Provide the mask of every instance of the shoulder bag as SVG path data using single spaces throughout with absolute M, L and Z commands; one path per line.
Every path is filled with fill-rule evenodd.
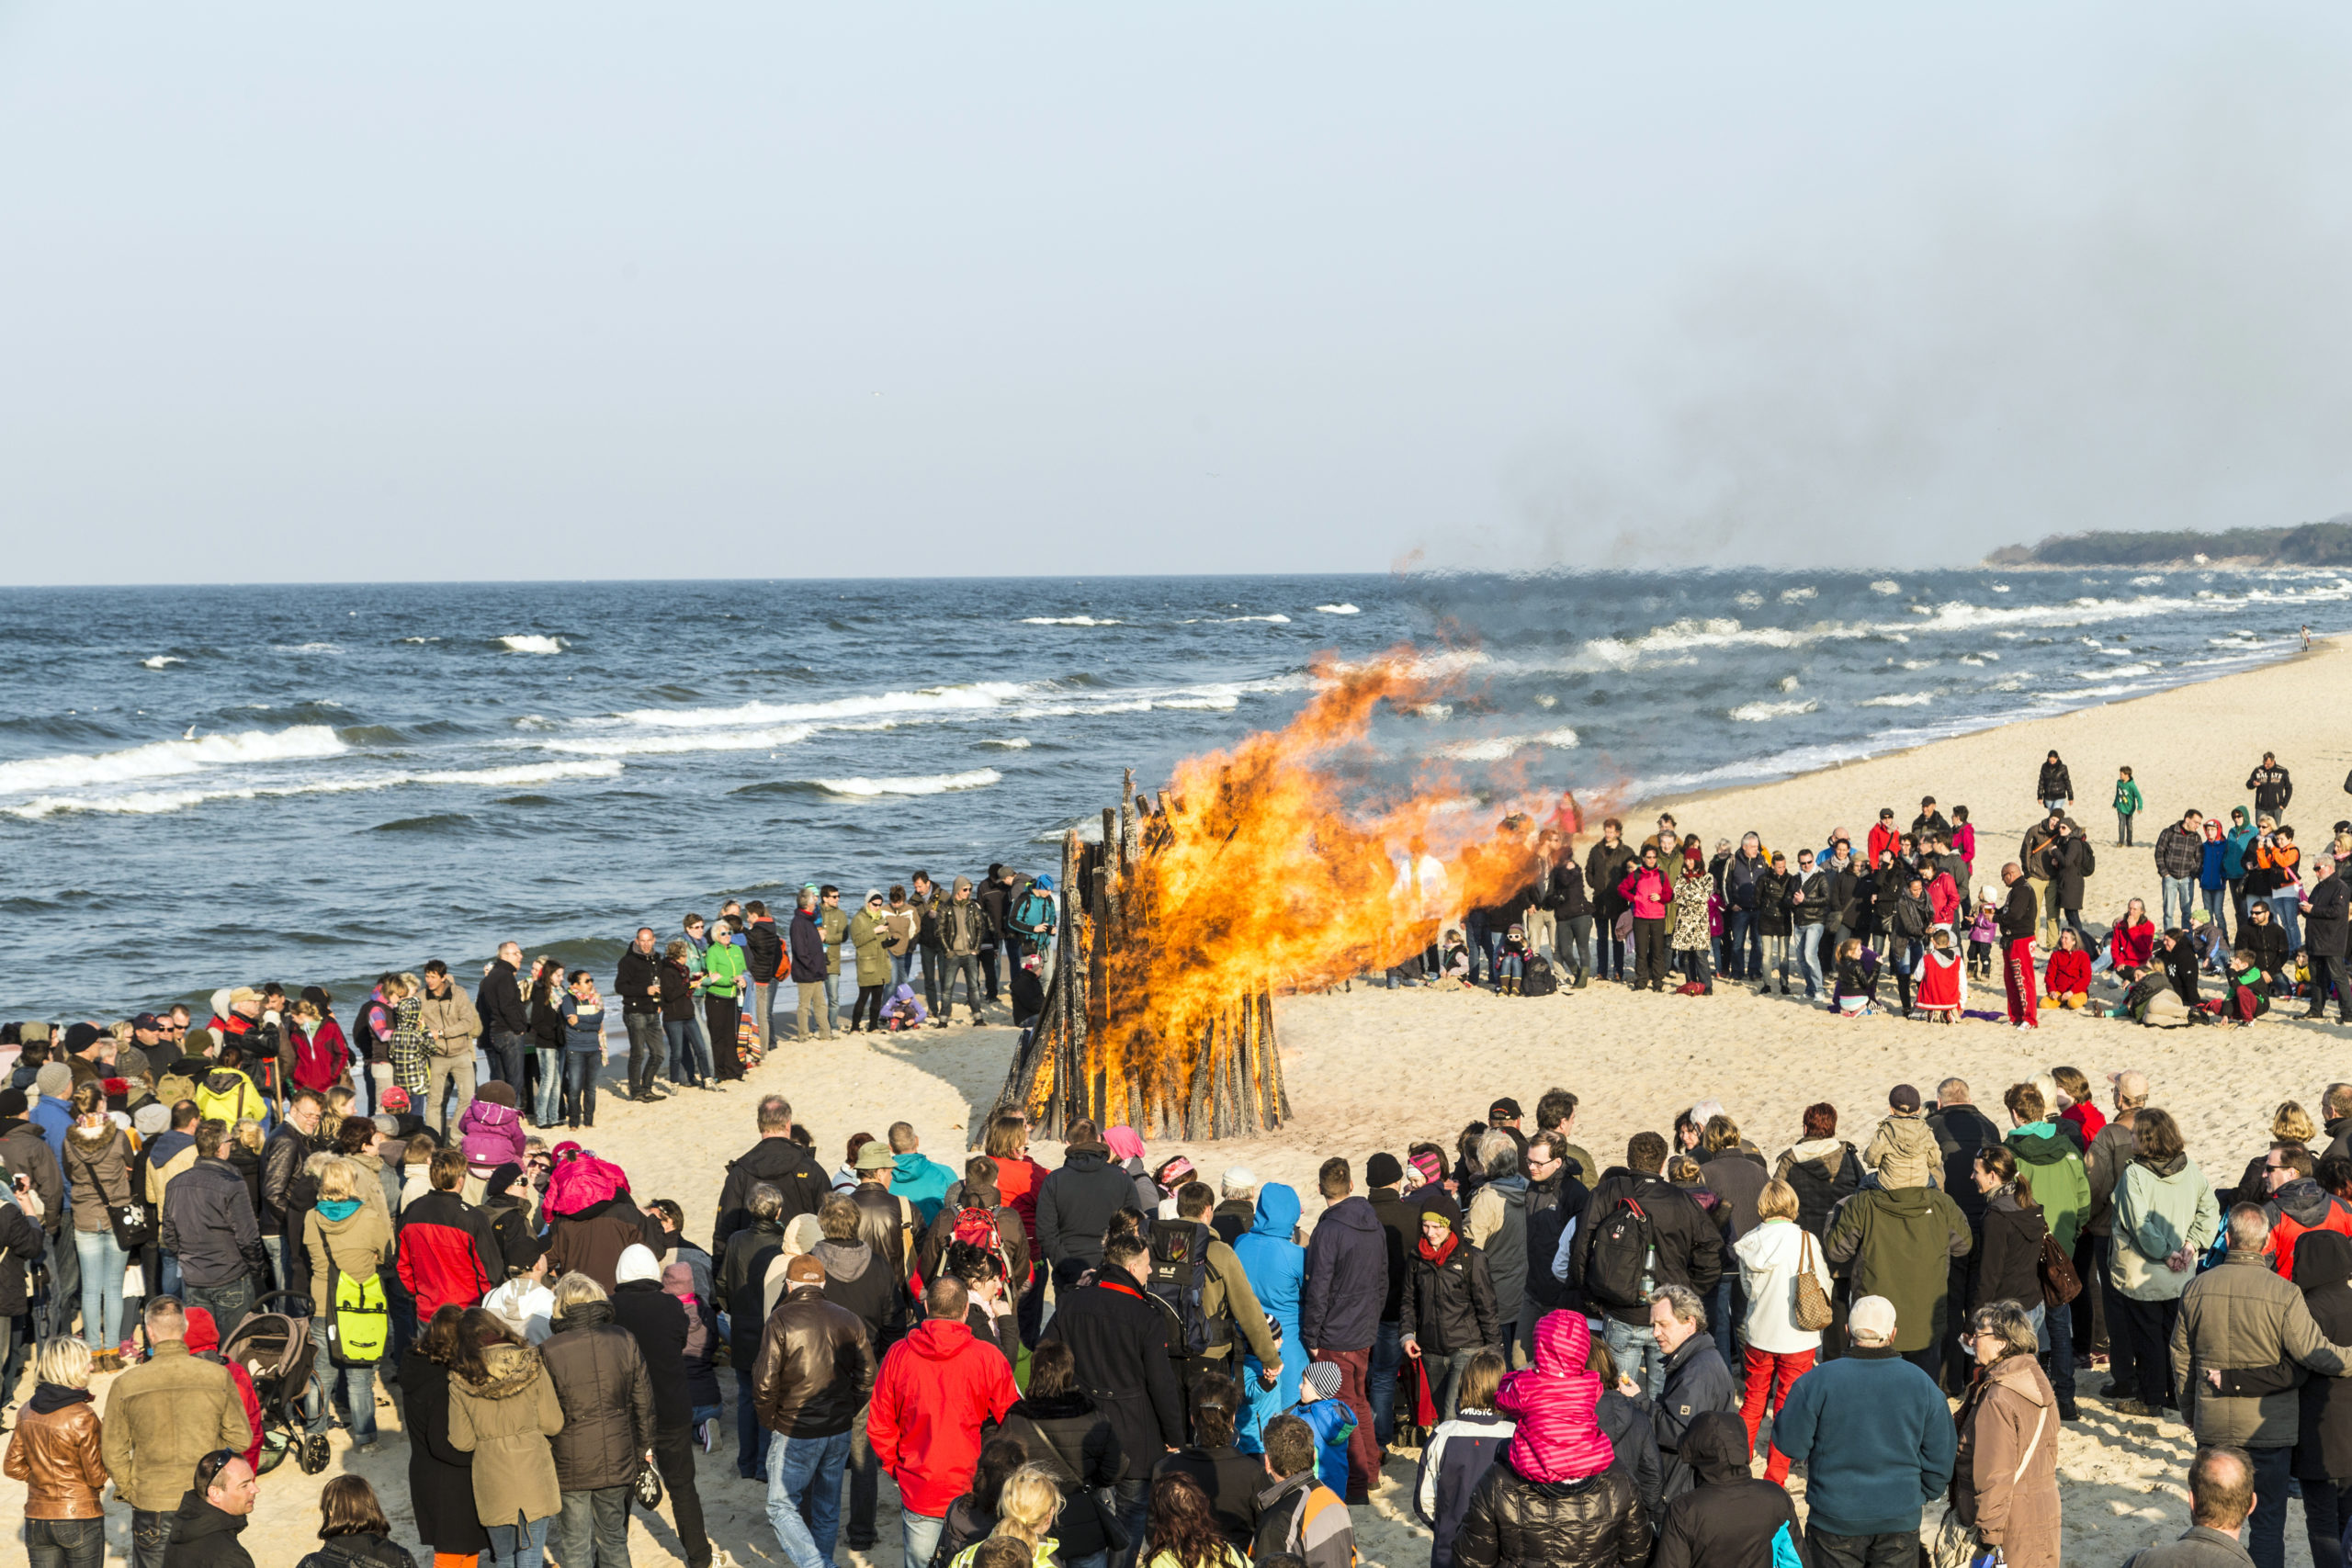
M 1928 1568 L 1968 1568 L 1980 1555 L 1974 1529 L 1959 1521 L 1957 1508 L 1948 1507 L 1928 1552 Z M 2036 1427 L 2011 1478 L 2012 1489 L 2018 1483 L 2035 1451 L 2049 1414 L 2047 1405 L 2037 1410 Z
M 154 1243 L 155 1218 L 153 1207 L 146 1203 L 126 1173 L 127 1201 L 118 1203 L 107 1201 L 105 1187 L 87 1156 L 79 1156 L 96 1192 L 99 1195 L 108 1215 L 113 1235 L 119 1249 L 131 1256 Z
M 1801 1230 L 1801 1262 L 1794 1288 L 1792 1322 L 1800 1330 L 1818 1331 L 1829 1327 L 1834 1315 L 1832 1305 L 1816 1275 L 1812 1255 L 1813 1240 L 1811 1234 Z
M 2046 1229 L 2041 1247 L 2038 1267 L 2043 1301 L 2047 1310 L 2055 1311 L 2065 1306 L 2081 1294 L 2082 1283 L 2070 1259 Z

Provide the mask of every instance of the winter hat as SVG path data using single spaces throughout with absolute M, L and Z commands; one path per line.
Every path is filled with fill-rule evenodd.
M 160 1101 L 152 1101 L 141 1108 L 132 1117 L 135 1131 L 143 1138 L 151 1138 L 169 1129 L 170 1110 Z
M 77 1055 L 97 1043 L 101 1033 L 94 1024 L 85 1021 L 70 1024 L 64 1032 L 62 1045 L 65 1053 Z
M 379 1133 L 388 1137 L 397 1137 L 401 1132 L 398 1118 L 389 1113 L 380 1113 L 372 1118 L 373 1123 Z
M 1896 1310 L 1887 1298 L 1872 1295 L 1855 1300 L 1849 1311 L 1849 1332 L 1860 1337 L 1865 1335 L 1882 1342 L 1891 1340 L 1896 1329 Z
M 22 1119 L 28 1110 L 28 1099 L 23 1090 L 12 1088 L 0 1090 L 0 1119 Z
M 494 1080 L 479 1086 L 474 1098 L 512 1110 L 516 1108 L 516 1096 L 513 1086 L 505 1082 Z
M 1259 1179 L 1250 1168 L 1237 1165 L 1226 1168 L 1220 1179 L 1221 1189 L 1226 1191 L 1238 1191 L 1257 1189 L 1260 1184 Z
M 1106 1129 L 1103 1134 L 1103 1141 L 1114 1158 L 1122 1161 L 1132 1159 L 1141 1160 L 1145 1156 L 1145 1146 L 1140 1137 L 1131 1126 L 1122 1124 Z
M 1894 1086 L 1889 1096 L 1890 1108 L 1895 1111 L 1906 1115 L 1918 1112 L 1921 1106 L 1921 1096 L 1916 1087 L 1906 1084 Z
M 1443 1162 L 1436 1153 L 1425 1151 L 1411 1156 L 1409 1163 L 1430 1183 L 1433 1185 L 1442 1182 L 1444 1174 Z
M 1396 1186 L 1402 1180 L 1402 1167 L 1393 1155 L 1384 1152 L 1373 1154 L 1366 1161 L 1365 1173 L 1368 1185 L 1374 1188 Z
M 1440 1219 L 1451 1229 L 1459 1234 L 1463 1219 L 1462 1211 L 1452 1196 L 1440 1190 L 1420 1206 L 1420 1217 L 1424 1220 L 1434 1217 Z
M 498 1165 L 489 1171 L 485 1181 L 484 1199 L 502 1196 L 523 1176 L 523 1168 L 517 1163 L 509 1161 Z
M 60 1100 L 67 1099 L 72 1092 L 73 1077 L 71 1069 L 65 1063 L 53 1061 L 44 1065 L 38 1070 L 35 1082 L 38 1092 L 43 1097 Z
M 1315 1389 L 1318 1396 L 1324 1399 L 1332 1399 L 1338 1395 L 1341 1382 L 1341 1370 L 1335 1364 L 1328 1362 L 1316 1362 L 1308 1366 L 1303 1373 L 1302 1382 Z
M 621 1251 L 615 1269 L 615 1283 L 649 1282 L 659 1283 L 662 1272 L 660 1264 L 650 1248 L 640 1243 L 629 1245 Z
M 811 1252 L 824 1239 L 821 1225 L 815 1213 L 803 1213 L 786 1224 L 782 1250 L 788 1257 Z

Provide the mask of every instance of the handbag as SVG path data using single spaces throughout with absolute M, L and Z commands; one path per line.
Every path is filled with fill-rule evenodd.
M 2052 1310 L 2065 1306 L 2081 1294 L 2082 1283 L 2070 1259 L 2046 1230 L 2041 1243 L 2039 1264 L 2042 1297 L 2046 1309 Z
M 1947 1507 L 1928 1553 L 1928 1568 L 1970 1568 L 1980 1557 L 1974 1529 L 1959 1521 L 1957 1508 Z M 2013 1489 L 2020 1481 L 2032 1458 L 2050 1411 L 2045 1405 L 2038 1410 L 2035 1428 L 2012 1476 L 2010 1483 Z
M 140 1199 L 134 1191 L 129 1201 L 119 1204 L 107 1203 L 107 1211 L 118 1248 L 131 1255 L 154 1243 L 155 1216 L 153 1207 Z M 85 1156 L 81 1158 L 95 1190 L 103 1195 L 104 1188 L 93 1165 Z
M 1827 1293 L 1821 1286 L 1815 1272 L 1812 1254 L 1813 1239 L 1809 1232 L 1801 1232 L 1801 1266 L 1795 1283 L 1792 1322 L 1799 1330 L 1816 1331 L 1827 1328 L 1833 1320 L 1833 1308 Z
M 1087 1488 L 1082 1485 L 1083 1469 L 1070 1461 L 1040 1428 L 1038 1434 L 1047 1450 L 1069 1474 L 1080 1480 L 1080 1493 L 1087 1497 L 1093 1506 L 1108 1551 L 1114 1556 L 1133 1545 L 1133 1536 L 1120 1517 L 1113 1489 L 1108 1487 Z

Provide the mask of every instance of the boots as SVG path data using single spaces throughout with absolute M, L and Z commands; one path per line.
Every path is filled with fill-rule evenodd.
M 1505 986 L 1505 995 L 1517 996 L 1521 994 L 1521 979 L 1517 976 L 1506 977 Z
M 1572 988 L 1582 989 L 1587 987 L 1589 979 L 1588 972 L 1580 966 L 1576 971 Z

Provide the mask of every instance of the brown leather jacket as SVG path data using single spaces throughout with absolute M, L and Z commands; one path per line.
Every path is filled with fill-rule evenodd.
M 771 1315 L 764 1327 L 753 1371 L 752 1399 L 760 1421 L 770 1430 L 793 1438 L 817 1438 L 846 1432 L 871 1393 L 877 1367 L 865 1325 L 854 1313 L 824 1298 L 822 1284 L 805 1284 L 794 1287 Z
M 87 1519 L 103 1517 L 101 1495 L 108 1478 L 101 1455 L 99 1411 L 92 1400 L 85 1398 L 44 1414 L 28 1405 L 23 1409 L 0 1466 L 8 1477 L 28 1483 L 25 1517 L 45 1519 Z

